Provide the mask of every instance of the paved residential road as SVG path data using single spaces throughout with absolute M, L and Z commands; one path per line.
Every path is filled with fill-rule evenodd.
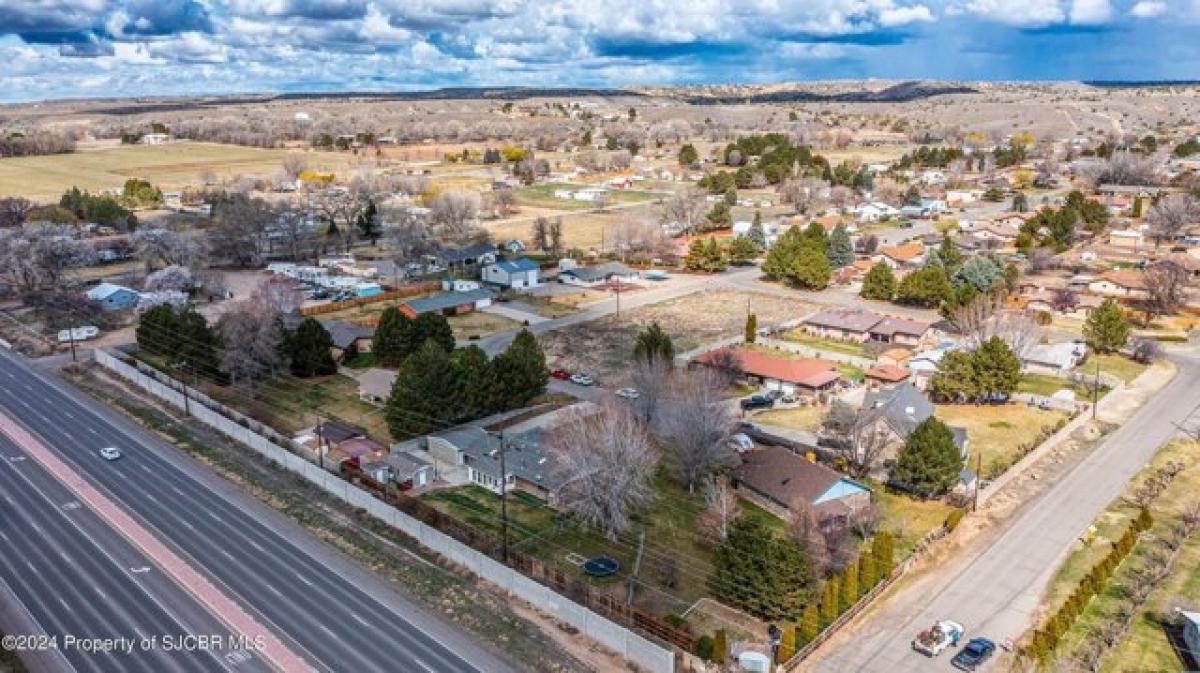
M 968 638 L 982 634 L 998 643 L 1016 638 L 1028 627 L 1045 588 L 1074 543 L 1104 508 L 1121 493 L 1131 477 L 1146 464 L 1159 447 L 1178 433 L 1175 424 L 1184 422 L 1200 400 L 1200 360 L 1191 354 L 1171 356 L 1179 369 L 1175 378 L 1061 479 L 994 535 L 992 543 L 969 559 L 954 559 L 944 568 L 945 576 L 914 585 L 892 599 L 853 634 L 850 642 L 805 669 L 831 673 L 867 672 L 894 673 L 952 669 L 947 653 L 933 661 L 913 651 L 909 643 L 916 632 L 943 618 L 963 623 Z M 936 586 L 932 592 L 923 589 L 928 583 Z
M 408 671 L 419 673 L 513 671 L 510 665 L 431 612 L 401 596 L 379 578 L 161 440 L 53 377 L 34 371 L 22 358 L 0 351 L 0 407 L 36 435 L 59 456 L 166 543 L 313 666 L 314 670 L 354 673 Z M 94 621 L 101 617 L 89 613 L 85 599 L 64 587 L 42 587 L 48 597 L 62 597 L 68 608 Z M 114 587 L 107 594 L 117 610 L 133 611 L 149 609 L 138 595 Z M 102 461 L 95 452 L 103 446 L 118 446 L 126 456 L 115 462 Z M 101 665 L 80 670 L 136 670 Z M 23 557 L 5 550 L 3 556 L 24 563 Z M 83 593 L 91 586 L 85 581 L 72 588 Z M 146 670 L 192 670 L 170 666 Z M 198 670 L 221 670 L 215 663 Z M 162 630 L 172 625 L 160 616 Z

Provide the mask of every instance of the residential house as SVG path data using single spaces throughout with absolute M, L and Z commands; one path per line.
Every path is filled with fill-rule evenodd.
M 370 368 L 357 376 L 360 400 L 371 404 L 382 405 L 390 396 L 397 375 L 396 371 L 380 368 Z
M 987 241 L 995 241 L 998 247 L 1014 247 L 1019 234 L 1019 228 L 997 221 L 985 221 L 974 225 L 968 229 L 968 234 L 977 239 Z
M 331 354 L 335 360 L 339 360 L 349 351 L 364 353 L 371 352 L 373 343 L 374 328 L 339 320 L 320 320 L 322 325 L 330 335 L 332 340 Z
M 898 449 L 918 425 L 934 414 L 935 408 L 923 392 L 910 380 L 878 391 L 869 391 L 864 395 L 863 408 L 867 423 L 886 435 L 891 448 Z M 955 444 L 959 449 L 964 461 L 968 454 L 968 438 L 964 428 L 952 426 L 950 428 Z
M 129 309 L 136 307 L 141 297 L 140 293 L 135 290 L 120 285 L 104 282 L 90 289 L 85 293 L 88 299 L 97 302 L 104 311 L 111 311 Z
M 555 454 L 542 446 L 544 430 L 536 428 L 522 432 L 505 432 L 503 436 L 504 471 L 501 475 L 501 438 L 499 433 L 492 433 L 477 425 L 467 425 L 430 435 L 427 439 L 429 452 L 436 460 L 466 467 L 468 481 L 498 494 L 503 481 L 504 490 L 518 489 L 536 496 L 550 504 L 556 504 L 558 490 L 566 480 Z
M 1054 374 L 1064 374 L 1076 368 L 1087 356 L 1087 347 L 1083 342 L 1068 341 L 1050 344 L 1037 344 L 1029 348 L 1020 358 L 1025 370 L 1035 372 L 1044 372 Z
M 558 278 L 560 282 L 573 285 L 590 286 L 602 285 L 613 280 L 626 282 L 631 281 L 637 277 L 637 273 L 619 262 L 609 262 L 592 266 L 578 266 L 560 271 Z
M 398 306 L 399 311 L 412 319 L 423 313 L 438 313 L 449 316 L 471 312 L 491 305 L 494 298 L 492 291 L 485 288 L 480 288 L 464 291 L 452 291 L 438 293 L 405 301 Z
M 878 364 L 899 367 L 906 367 L 913 354 L 910 350 L 903 348 L 890 348 L 878 356 L 876 360 Z
M 911 381 L 920 389 L 925 389 L 933 375 L 937 373 L 940 360 L 950 351 L 955 349 L 955 345 L 951 343 L 943 343 L 935 347 L 912 354 L 905 366 L 909 370 L 912 377 Z
M 1134 251 L 1141 249 L 1144 245 L 1143 233 L 1138 229 L 1115 229 L 1109 232 L 1107 243 L 1114 247 Z
M 877 260 L 882 261 L 894 270 L 917 268 L 923 265 L 926 257 L 925 247 L 919 242 L 911 241 L 900 245 L 884 247 L 878 251 Z
M 899 216 L 900 212 L 899 210 L 883 202 L 869 202 L 855 207 L 851 211 L 859 222 L 868 223 L 875 222 L 886 218 Z
M 396 483 L 402 491 L 431 485 L 435 477 L 433 465 L 419 456 L 411 453 L 393 451 L 382 457 L 359 462 L 360 469 L 369 477 L 382 484 Z
M 886 364 L 877 364 L 865 370 L 864 375 L 865 379 L 882 384 L 891 384 L 898 383 L 908 378 L 911 374 L 905 369 L 896 365 Z
M 870 509 L 871 493 L 868 487 L 830 468 L 802 457 L 781 446 L 768 446 L 742 454 L 742 463 L 733 471 L 732 480 L 736 489 L 751 500 L 785 518 L 811 511 L 822 531 L 842 530 Z
M 804 318 L 801 323 L 805 331 L 818 337 L 843 341 L 893 343 L 906 346 L 916 346 L 926 340 L 931 332 L 931 325 L 927 322 L 882 315 L 874 312 L 857 309 L 830 309 L 817 312 Z
M 732 352 L 739 362 L 742 371 L 747 377 L 758 380 L 765 390 L 775 390 L 788 394 L 812 394 L 833 389 L 841 378 L 834 362 L 816 358 L 799 358 L 775 356 L 761 351 L 746 349 L 716 349 L 694 358 L 693 362 L 701 365 L 712 366 L 721 362 L 717 354 L 727 350 Z
M 445 268 L 461 270 L 468 275 L 477 277 L 478 269 L 484 266 L 495 262 L 497 253 L 496 248 L 493 244 L 486 242 L 479 242 L 458 248 L 447 249 L 431 257 L 432 262 Z
M 870 339 L 870 329 L 883 320 L 883 316 L 874 312 L 857 309 L 828 309 L 819 311 L 802 319 L 801 324 L 806 332 L 820 338 L 842 341 L 864 342 Z
M 524 256 L 511 260 L 500 260 L 484 266 L 482 272 L 482 278 L 484 282 L 495 285 L 516 290 L 537 287 L 539 283 L 539 265 Z
M 1108 297 L 1129 298 L 1144 298 L 1148 296 L 1144 272 L 1140 270 L 1127 268 L 1120 268 L 1103 273 L 1095 280 L 1088 284 L 1088 288 L 1091 292 Z

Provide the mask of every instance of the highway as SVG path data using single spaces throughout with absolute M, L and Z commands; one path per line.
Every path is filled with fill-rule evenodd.
M 1068 552 L 1099 513 L 1121 493 L 1132 476 L 1144 467 L 1160 446 L 1178 433 L 1176 424 L 1185 422 L 1200 399 L 1200 363 L 1193 354 L 1177 353 L 1171 357 L 1179 369 L 1177 376 L 1053 485 L 1000 530 L 985 548 L 947 561 L 938 572 L 911 585 L 876 612 L 845 643 L 806 669 L 829 673 L 871 672 L 896 673 L 952 669 L 947 653 L 932 661 L 910 649 L 912 636 L 940 619 L 951 619 L 964 625 L 967 637 L 986 636 L 998 643 L 1017 639 L 1031 623 L 1044 590 Z M 1107 415 L 1103 402 L 1098 411 L 1103 420 Z M 987 670 L 1001 668 L 990 663 Z
M 37 630 L 7 630 L 13 634 L 44 633 L 58 637 L 55 658 L 75 671 L 172 671 L 201 673 L 217 670 L 253 672 L 271 670 L 270 666 L 252 653 L 220 650 L 167 651 L 165 639 L 185 634 L 229 635 L 230 629 L 187 594 L 97 516 L 73 498 L 72 493 L 6 437 L 0 436 L 0 537 L 5 549 L 0 556 L 0 580 L 26 609 Z M 94 654 L 66 641 L 68 635 L 79 639 L 136 638 L 159 637 L 159 644 L 147 650 L 117 651 Z
M 399 595 L 382 580 L 170 446 L 67 385 L 33 369 L 15 355 L 0 352 L 0 409 L 29 429 L 92 484 L 122 506 L 259 621 L 281 637 L 284 644 L 320 671 L 511 672 L 511 665 L 485 649 L 439 617 Z M 89 613 L 79 592 L 91 585 L 61 581 L 42 584 L 32 603 L 61 603 L 94 621 L 101 617 Z M 106 593 L 119 610 L 144 609 L 145 599 L 115 590 Z M 113 463 L 100 458 L 96 451 L 103 446 L 118 446 L 126 455 Z M 136 670 L 101 666 L 77 670 Z M 24 562 L 23 555 L 5 554 L 6 558 Z M 196 670 L 219 670 L 209 662 Z M 194 670 L 166 667 L 146 670 Z

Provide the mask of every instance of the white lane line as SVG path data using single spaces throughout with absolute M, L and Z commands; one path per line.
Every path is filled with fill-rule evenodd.
M 268 590 L 278 596 L 282 597 L 283 594 L 273 585 L 269 583 L 264 583 L 264 584 Z
M 359 615 L 357 613 L 351 612 L 351 616 L 354 620 L 358 622 L 364 626 L 370 627 L 372 625 L 369 623 Z
M 312 582 L 303 575 L 298 572 L 294 573 L 299 580 L 303 583 L 308 586 L 314 586 Z
M 430 673 L 434 673 L 434 669 L 433 669 L 420 659 L 413 657 L 414 662 L 418 664 L 421 668 Z

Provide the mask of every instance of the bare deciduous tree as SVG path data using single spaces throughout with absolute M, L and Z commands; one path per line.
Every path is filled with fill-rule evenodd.
M 1149 313 L 1156 315 L 1169 315 L 1185 303 L 1186 299 L 1188 280 L 1188 272 L 1181 266 L 1171 261 L 1164 261 L 1152 265 L 1147 268 L 1143 275 L 1147 295 L 1146 304 Z
M 1200 201 L 1189 194 L 1178 194 L 1164 197 L 1151 207 L 1146 215 L 1145 220 L 1148 225 L 1151 238 L 1158 244 L 1176 239 L 1184 230 L 1187 226 L 1200 220 Z
M 431 216 L 434 223 L 439 227 L 441 238 L 448 243 L 458 245 L 474 238 L 477 234 L 479 213 L 482 205 L 481 197 L 477 192 L 462 190 L 449 190 L 440 193 L 430 202 Z
M 1115 153 L 1102 165 L 1089 172 L 1089 176 L 1095 184 L 1132 185 L 1155 185 L 1159 183 L 1158 162 L 1153 158 L 1125 151 Z
M 727 535 L 730 524 L 740 516 L 742 511 L 738 498 L 722 478 L 715 478 L 706 482 L 704 489 L 705 509 L 697 518 L 695 524 L 699 533 L 715 545 L 724 540 Z
M 0 198 L 0 228 L 16 227 L 24 223 L 29 212 L 33 209 L 34 205 L 30 200 L 20 197 L 8 197 L 4 198 Z
M 611 247 L 621 258 L 647 261 L 654 259 L 672 259 L 675 254 L 675 243 L 662 227 L 654 222 L 642 219 L 630 219 L 618 222 L 610 227 L 606 233 L 606 239 L 611 241 Z
M 131 240 L 135 254 L 143 263 L 146 269 L 151 269 L 157 266 L 182 266 L 190 268 L 201 266 L 207 254 L 207 246 L 204 240 L 195 234 L 185 233 L 163 228 L 138 229 L 133 235 Z
M 678 190 L 663 200 L 660 222 L 673 233 L 685 234 L 694 232 L 703 222 L 708 209 L 704 199 L 704 191 L 693 188 Z
M 249 300 L 255 309 L 271 317 L 297 313 L 304 302 L 304 295 L 298 282 L 294 279 L 280 275 L 272 275 L 260 281 L 250 295 Z
M 174 291 L 186 293 L 195 288 L 195 281 L 191 272 L 186 266 L 172 265 L 150 274 L 146 278 L 144 284 L 145 291 L 154 292 Z
M 253 198 L 239 194 L 228 194 L 214 205 L 213 212 L 214 225 L 208 232 L 208 244 L 212 255 L 232 265 L 247 268 L 260 267 L 263 263 L 263 256 L 267 246 L 268 232 L 277 217 L 274 211 L 262 198 Z
M 692 491 L 703 480 L 732 461 L 734 452 L 729 443 L 735 421 L 732 409 L 723 398 L 724 387 L 716 374 L 706 369 L 699 369 L 675 376 L 670 397 L 662 402 L 656 429 L 667 450 L 668 465 L 677 478 Z
M 68 268 L 90 264 L 95 261 L 95 251 L 90 245 L 75 239 L 73 229 L 59 225 L 37 224 L 27 224 L 20 227 L 0 231 L 0 294 L 28 293 L 57 288 L 62 284 L 64 271 Z
M 633 404 L 639 415 L 645 423 L 652 423 L 655 419 L 662 397 L 670 383 L 671 369 L 668 363 L 658 359 L 647 360 L 642 358 L 636 358 L 631 373 L 631 382 L 634 388 L 638 391 L 639 395 Z
M 814 178 L 807 177 L 805 178 L 791 179 L 784 182 L 779 186 L 778 191 L 785 203 L 791 204 L 796 214 L 806 214 L 819 210 L 824 200 L 821 195 L 828 193 L 829 185 L 825 181 Z
M 423 256 L 434 254 L 443 248 L 440 242 L 434 237 L 432 229 L 424 223 L 408 209 L 403 209 L 392 215 L 390 226 L 385 229 L 385 239 L 392 250 L 394 263 L 401 265 L 418 262 Z
M 277 314 L 269 314 L 250 302 L 244 300 L 219 317 L 216 326 L 223 345 L 219 352 L 218 366 L 234 385 L 250 387 L 272 376 L 282 369 L 286 363 L 280 347 L 283 338 L 282 325 Z
M 289 153 L 284 156 L 281 160 L 281 170 L 286 179 L 290 181 L 295 181 L 298 177 L 307 167 L 305 158 L 301 154 Z
M 788 534 L 791 539 L 804 550 L 813 568 L 815 576 L 823 576 L 830 569 L 831 559 L 826 537 L 820 528 L 816 515 L 810 507 L 800 506 L 793 512 L 788 527 Z
M 559 459 L 562 472 L 566 480 L 560 490 L 559 503 L 563 509 L 577 517 L 583 524 L 597 527 L 613 540 L 630 529 L 633 513 L 649 504 L 654 495 L 650 483 L 658 458 L 649 435 L 628 406 L 616 400 L 607 400 L 593 413 L 578 411 L 551 432 L 547 444 Z
M 888 446 L 889 436 L 878 414 L 868 409 L 858 410 L 850 405 L 839 400 L 832 404 L 822 423 L 821 432 L 845 459 L 850 473 L 857 478 L 864 478 L 868 476 Z

